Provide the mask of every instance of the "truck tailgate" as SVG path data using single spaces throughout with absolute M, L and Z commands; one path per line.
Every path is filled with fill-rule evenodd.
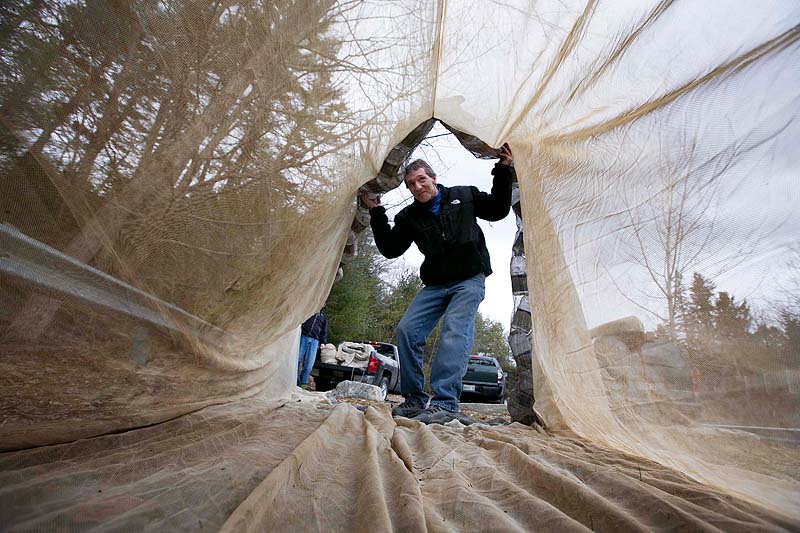
M 364 375 L 365 369 L 361 368 L 348 367 L 334 364 L 324 363 L 318 363 L 314 365 L 311 375 L 316 377 L 321 376 L 330 378 L 334 378 L 342 380 L 360 380 L 363 375 Z

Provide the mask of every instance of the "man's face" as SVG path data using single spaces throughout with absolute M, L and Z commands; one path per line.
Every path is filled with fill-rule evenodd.
M 437 196 L 438 192 L 436 184 L 436 178 L 428 175 L 424 169 L 420 168 L 409 172 L 405 178 L 406 185 L 415 199 L 420 202 L 428 202 Z

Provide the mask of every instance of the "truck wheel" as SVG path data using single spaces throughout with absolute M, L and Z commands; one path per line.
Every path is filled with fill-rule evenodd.
M 389 381 L 387 377 L 383 377 L 380 382 L 379 386 L 381 390 L 381 399 L 386 402 L 387 395 L 388 393 Z

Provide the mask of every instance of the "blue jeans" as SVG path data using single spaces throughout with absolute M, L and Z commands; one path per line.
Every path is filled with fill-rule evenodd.
M 463 281 L 425 287 L 416 295 L 397 327 L 397 337 L 400 362 L 401 392 L 406 401 L 418 401 L 425 404 L 430 397 L 424 392 L 423 351 L 426 339 L 440 318 L 444 315 L 439 346 L 433 360 L 430 379 L 432 405 L 439 405 L 454 412 L 458 412 L 463 377 L 466 372 L 468 360 L 473 343 L 475 315 L 485 293 L 485 275 L 481 273 Z
M 301 334 L 300 345 L 298 360 L 298 375 L 297 386 L 307 384 L 309 376 L 315 361 L 319 345 L 319 340 Z

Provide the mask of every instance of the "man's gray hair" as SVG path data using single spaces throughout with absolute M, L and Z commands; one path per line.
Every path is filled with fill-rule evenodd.
M 436 174 L 432 168 L 426 161 L 421 159 L 417 159 L 410 163 L 405 167 L 404 174 L 404 179 L 410 173 L 419 169 L 423 169 L 428 176 L 432 178 L 436 178 Z

